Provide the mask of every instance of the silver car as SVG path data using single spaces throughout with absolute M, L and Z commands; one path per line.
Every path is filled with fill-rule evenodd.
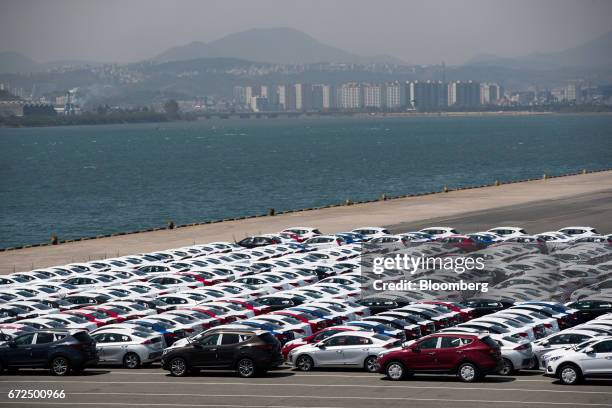
M 105 364 L 121 364 L 126 368 L 133 369 L 138 368 L 143 364 L 150 363 L 160 359 L 165 345 L 163 337 L 156 333 L 152 332 L 127 329 L 105 329 L 103 328 L 92 333 L 91 337 L 96 341 L 96 345 L 99 357 L 99 362 Z
M 501 375 L 510 375 L 522 369 L 529 369 L 533 367 L 535 355 L 532 349 L 532 344 L 528 341 L 515 341 L 512 337 L 507 337 L 496 341 L 501 345 L 500 346 L 503 362 L 502 368 L 497 372 Z
M 318 343 L 305 345 L 295 348 L 289 353 L 288 358 L 293 366 L 303 371 L 308 371 L 316 367 L 361 367 L 370 372 L 377 372 L 378 368 L 377 359 L 377 354 L 391 348 L 400 346 L 401 342 L 397 339 L 370 332 L 352 331 L 335 334 Z

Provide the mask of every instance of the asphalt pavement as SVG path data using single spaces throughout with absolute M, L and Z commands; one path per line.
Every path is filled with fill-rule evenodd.
M 536 371 L 523 372 L 511 377 L 489 376 L 481 383 L 464 384 L 451 375 L 421 375 L 409 380 L 397 382 L 386 380 L 383 375 L 366 373 L 356 370 L 348 371 L 336 370 L 316 371 L 304 373 L 285 368 L 254 379 L 242 379 L 229 372 L 205 372 L 190 377 L 174 378 L 157 367 L 134 370 L 111 368 L 86 369 L 86 375 L 61 378 L 49 376 L 45 370 L 22 370 L 16 375 L 0 376 L 0 407 L 7 407 L 152 407 L 233 407 L 248 408 L 263 407 L 290 408 L 307 407 L 311 408 L 334 407 L 360 408 L 395 407 L 513 408 L 518 407 L 612 407 L 612 379 L 589 380 L 582 385 L 564 386 Z M 64 399 L 8 399 L 8 392 L 17 389 L 39 389 L 64 390 Z

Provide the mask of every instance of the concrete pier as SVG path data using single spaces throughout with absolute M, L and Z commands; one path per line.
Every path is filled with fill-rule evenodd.
M 291 226 L 317 226 L 324 234 L 349 230 L 362 226 L 386 226 L 395 231 L 404 231 L 436 224 L 453 226 L 467 232 L 488 228 L 498 225 L 515 225 L 522 226 L 535 233 L 570 225 L 585 224 L 599 228 L 601 233 L 612 233 L 612 171 L 585 174 L 479 188 L 360 204 L 231 221 L 167 230 L 163 230 L 68 243 L 54 246 L 45 246 L 0 252 L 0 274 L 116 256 L 146 252 L 215 241 L 235 241 L 252 234 L 277 232 Z

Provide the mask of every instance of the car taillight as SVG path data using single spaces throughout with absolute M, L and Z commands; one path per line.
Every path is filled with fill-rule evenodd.
M 364 314 L 364 312 L 360 311 L 356 311 L 355 314 L 359 316 L 363 316 Z
M 84 346 L 80 343 L 73 343 L 75 344 L 70 344 L 68 345 L 69 347 L 77 350 L 81 350 L 83 347 Z
M 274 349 L 274 345 L 272 344 L 267 343 L 265 344 L 261 344 L 253 346 L 257 349 L 262 350 L 266 350 L 270 351 Z
M 525 343 L 523 344 L 522 344 L 514 348 L 514 350 L 525 350 L 530 348 L 529 343 Z
M 524 337 L 528 337 L 528 333 L 524 332 L 520 332 L 519 334 L 518 332 L 519 336 Z
M 149 339 L 146 340 L 141 343 L 143 345 L 152 344 L 152 341 Z
M 391 342 L 393 343 L 388 343 L 383 346 L 383 348 L 388 349 L 390 349 L 394 347 L 394 343 L 396 342 Z
M 545 327 L 550 329 L 551 327 L 552 329 L 552 324 L 548 323 L 544 323 L 544 325 Z

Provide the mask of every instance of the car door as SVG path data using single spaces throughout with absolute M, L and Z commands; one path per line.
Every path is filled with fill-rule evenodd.
M 343 349 L 347 346 L 348 340 L 348 336 L 337 336 L 328 339 L 323 342 L 324 347 L 319 348 L 314 352 L 315 361 L 315 365 L 322 366 L 339 366 L 344 365 Z
M 193 344 L 193 349 L 190 357 L 192 365 L 198 367 L 213 367 L 218 366 L 217 355 L 221 334 L 219 333 L 215 333 L 202 337 L 198 342 Z
M 6 365 L 17 366 L 30 366 L 30 356 L 33 342 L 35 337 L 35 333 L 29 333 L 17 337 L 6 350 L 4 354 Z
M 457 336 L 443 336 L 438 344 L 436 358 L 438 367 L 443 370 L 449 370 L 456 366 L 463 357 L 463 353 L 462 348 L 464 344 L 462 338 Z
M 53 333 L 43 332 L 38 332 L 35 337 L 34 341 L 31 348 L 30 358 L 33 365 L 40 366 L 44 366 L 48 359 L 49 352 L 55 340 Z
M 595 344 L 596 345 L 591 346 L 592 352 L 583 354 L 581 361 L 582 370 L 585 375 L 593 375 L 612 374 L 612 340 L 606 340 Z
M 437 346 L 439 341 L 439 337 L 429 337 L 416 344 L 416 347 L 412 349 L 412 353 L 409 360 L 411 369 L 416 370 L 432 370 L 437 368 L 437 359 L 438 351 Z
M 357 336 L 350 336 L 349 334 L 347 344 L 343 349 L 343 353 L 342 351 L 344 365 L 363 366 L 365 359 L 369 355 L 370 349 L 373 345 L 373 341 L 369 338 Z
M 217 365 L 225 367 L 231 367 L 238 353 L 239 343 L 243 342 L 247 340 L 252 336 L 248 335 L 233 333 L 223 333 L 218 347 L 217 356 Z
M 104 355 L 105 361 L 114 363 L 118 362 L 122 362 L 127 350 L 127 344 L 131 339 L 129 336 L 117 333 L 111 333 L 106 333 L 106 340 L 104 344 Z

